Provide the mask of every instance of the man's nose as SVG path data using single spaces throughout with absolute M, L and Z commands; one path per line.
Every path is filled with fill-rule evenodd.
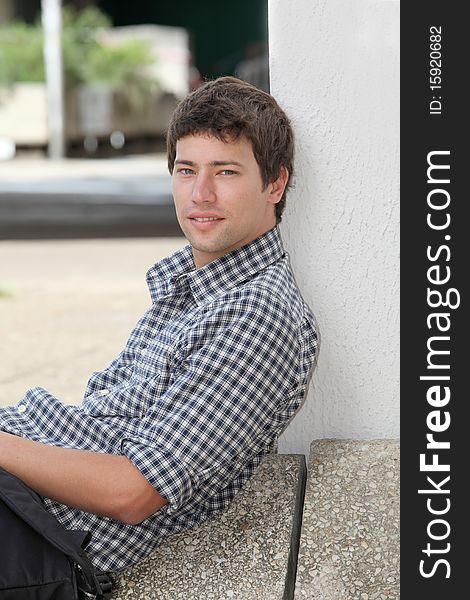
M 211 202 L 215 201 L 215 194 L 212 183 L 212 180 L 209 174 L 205 173 L 198 173 L 195 179 L 192 191 L 192 197 L 193 201 L 198 203 Z

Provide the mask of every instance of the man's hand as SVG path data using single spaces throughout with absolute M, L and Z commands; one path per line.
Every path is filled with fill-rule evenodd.
M 168 503 L 151 485 L 129 459 L 123 456 L 54 447 L 24 439 L 4 432 L 0 432 L 0 466 L 19 478 L 41 495 L 62 503 L 85 511 L 112 518 L 131 525 L 139 523 Z

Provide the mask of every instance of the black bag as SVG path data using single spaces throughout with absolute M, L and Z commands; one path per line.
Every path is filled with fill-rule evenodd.
M 97 572 L 92 565 L 83 548 L 90 534 L 82 531 L 66 531 L 53 515 L 46 511 L 42 498 L 17 478 L 0 468 L 0 600 L 51 600 L 106 599 L 111 597 L 111 581 L 106 574 Z

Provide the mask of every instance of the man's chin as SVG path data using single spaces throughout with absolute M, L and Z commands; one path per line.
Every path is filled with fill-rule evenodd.
M 231 245 L 231 241 L 229 239 L 225 239 L 220 234 L 216 236 L 213 232 L 196 232 L 187 230 L 185 233 L 186 238 L 193 248 L 199 251 L 209 253 L 220 252 Z

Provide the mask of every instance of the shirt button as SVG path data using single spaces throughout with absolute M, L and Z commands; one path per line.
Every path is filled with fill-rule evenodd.
M 100 395 L 104 396 L 109 394 L 109 390 L 105 389 L 103 390 L 101 390 Z
M 27 408 L 25 404 L 20 404 L 17 408 L 19 414 L 22 414 L 26 412 Z
M 141 356 L 143 356 L 147 354 L 147 350 L 148 349 L 144 348 L 140 351 Z

